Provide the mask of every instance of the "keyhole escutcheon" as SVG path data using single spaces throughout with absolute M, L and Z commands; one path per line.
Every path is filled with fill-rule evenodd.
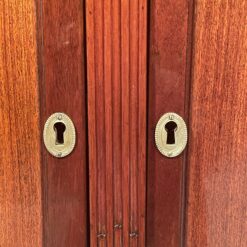
M 76 130 L 73 122 L 69 116 L 62 112 L 56 112 L 49 116 L 49 117 L 46 121 L 44 127 L 43 134 L 43 138 L 45 146 L 48 152 L 52 155 L 57 158 L 62 158 L 67 156 L 74 150 L 76 142 Z
M 188 136 L 186 123 L 185 122 L 182 117 L 177 114 L 173 112 L 168 112 L 161 116 L 156 125 L 155 132 L 155 143 L 157 147 L 161 154 L 169 158 L 177 157 L 178 155 L 182 153 L 185 148 L 187 144 L 187 136 Z
M 167 139 L 166 144 L 171 145 L 171 144 L 175 144 L 176 143 L 175 140 L 175 133 L 177 129 L 177 125 L 174 121 L 170 121 L 166 123 L 165 128 L 165 129 L 167 133 Z
M 64 143 L 64 133 L 66 129 L 66 128 L 65 124 L 61 122 L 58 122 L 54 124 L 54 130 L 56 134 L 56 138 L 55 143 L 57 145 L 63 145 Z

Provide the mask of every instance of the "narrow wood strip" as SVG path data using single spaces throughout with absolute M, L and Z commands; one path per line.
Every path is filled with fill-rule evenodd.
M 138 170 L 137 175 L 138 183 L 138 223 L 139 227 L 138 232 L 138 247 L 148 246 L 146 242 L 146 209 L 147 205 L 146 200 L 146 189 L 147 185 L 146 176 L 147 154 L 147 145 L 146 147 L 147 139 L 147 100 L 147 29 L 147 25 L 148 17 L 147 13 L 148 5 L 148 1 L 144 0 L 138 0 L 139 11 L 138 15 L 139 19 L 138 28 L 139 33 L 138 42 L 138 51 L 139 55 L 138 60 L 139 67 L 138 68 L 138 123 L 137 127 L 138 131 L 138 164 L 137 168 Z
M 130 11 L 129 9 L 130 17 L 129 29 L 130 55 L 129 59 L 130 61 L 130 76 L 129 80 L 130 86 L 129 90 L 130 96 L 129 106 L 130 108 L 129 132 L 130 150 L 130 171 L 129 169 L 130 177 L 130 187 L 129 191 L 130 203 L 130 234 L 138 233 L 138 191 L 137 193 L 138 185 L 137 173 L 138 159 L 138 142 L 139 136 L 137 135 L 138 117 L 138 106 L 139 95 L 138 88 L 139 84 L 138 80 L 139 66 L 139 48 L 138 50 L 139 42 L 139 34 L 138 30 L 139 26 L 139 11 L 138 0 L 133 0 L 135 1 L 130 1 Z M 138 237 L 132 237 L 130 242 L 130 246 L 135 247 L 138 243 Z
M 90 242 L 91 246 L 97 246 L 97 237 L 96 237 L 98 233 L 97 228 L 97 178 L 97 157 L 96 152 L 97 148 L 96 127 L 96 98 L 95 94 L 96 90 L 95 73 L 95 68 L 94 70 L 96 56 L 95 53 L 95 48 L 94 35 L 95 31 L 94 14 L 94 1 L 88 0 L 86 2 L 86 20 L 87 28 L 86 26 L 87 34 L 87 74 L 88 86 L 87 85 L 88 91 L 88 122 L 89 160 L 89 187 L 90 191 L 89 195 L 90 199 Z M 91 32 L 91 35 L 88 34 Z
M 37 45 L 36 40 L 36 15 L 34 1 L 26 0 L 13 1 L 8 0 L 0 2 L 0 147 L 1 151 L 0 158 L 0 246 L 9 247 L 17 246 L 21 247 L 32 246 L 42 247 L 42 223 L 41 200 L 41 177 L 40 164 L 41 166 L 40 147 L 39 110 L 38 95 Z
M 112 67 L 113 99 L 113 150 L 114 148 L 113 157 L 114 183 L 114 206 L 113 204 L 114 212 L 114 246 L 118 247 L 122 247 L 122 241 L 123 237 L 122 233 L 123 217 L 123 212 L 122 187 L 122 149 L 121 114 L 121 104 L 122 100 L 121 85 L 121 38 L 121 21 L 121 8 L 120 1 L 112 1 L 112 19 L 113 17 L 112 26 L 112 39 L 113 37 L 112 46 Z
M 104 12 L 104 0 L 100 0 L 94 3 L 94 16 L 95 30 L 94 34 L 95 50 L 96 62 L 94 66 L 96 88 L 95 86 L 96 108 L 96 129 L 97 147 L 95 155 L 97 158 L 97 175 L 96 179 L 97 183 L 97 192 L 96 196 L 97 202 L 97 223 L 98 227 L 97 231 L 98 239 L 98 246 L 100 247 L 107 246 L 108 233 L 107 224 L 107 214 L 106 207 L 107 209 L 106 194 L 106 178 L 107 174 L 106 167 L 106 134 L 105 136 L 106 124 L 105 120 L 106 118 L 105 113 L 106 109 L 105 98 L 105 89 L 106 83 L 104 79 L 105 72 L 104 55 L 104 23 L 105 19 Z M 89 128 L 89 138 L 92 133 Z M 103 237 L 104 234 L 107 237 Z M 89 96 L 90 98 L 90 91 Z
M 85 44 L 82 1 L 78 0 L 72 1 L 68 0 L 62 1 L 57 0 L 51 1 L 47 0 L 37 1 L 37 9 L 39 16 L 39 33 L 41 33 L 38 46 L 40 57 L 40 77 L 41 89 L 40 93 L 41 107 L 41 114 L 42 128 L 47 119 L 52 113 L 60 111 L 69 115 L 75 125 L 77 134 L 77 141 L 75 149 L 72 154 L 65 158 L 59 159 L 52 157 L 43 146 L 43 161 L 42 165 L 43 177 L 43 187 L 44 243 L 46 247 L 81 246 L 88 246 L 87 235 L 87 193 L 86 142 L 86 113 L 85 90 L 85 74 L 84 67 L 85 63 L 84 44 Z
M 154 137 L 155 127 L 159 119 L 164 113 L 171 112 L 175 112 L 182 116 L 187 122 L 187 96 L 188 90 L 184 90 L 187 88 L 188 61 L 187 56 L 187 42 L 190 28 L 189 15 L 191 6 L 190 1 L 179 0 L 175 1 L 152 0 L 150 6 L 150 15 L 149 80 L 148 131 L 148 153 L 147 218 L 147 246 L 180 246 L 182 238 L 182 225 L 183 221 L 182 208 L 184 207 L 183 194 L 184 163 L 186 152 L 175 158 L 169 159 L 161 155 L 155 146 Z
M 105 107 L 105 142 L 105 146 L 106 152 L 105 150 L 106 160 L 105 158 L 106 165 L 105 169 L 106 173 L 106 203 L 107 231 L 107 246 L 113 246 L 113 200 L 113 147 L 114 143 L 113 136 L 113 104 L 112 97 L 113 93 L 112 78 L 112 68 L 113 70 L 112 55 L 113 52 L 112 47 L 112 32 L 110 27 L 112 27 L 112 1 L 104 1 L 104 7 L 103 5 L 104 13 L 104 39 L 103 43 L 104 53 L 104 73 Z
M 130 132 L 129 128 L 130 118 L 129 113 L 130 107 L 129 103 L 130 95 L 130 59 L 129 38 L 130 30 L 130 9 L 128 0 L 121 0 L 121 55 L 121 76 L 122 110 L 122 121 L 121 125 L 122 131 L 122 184 L 123 191 L 122 192 L 124 206 L 123 207 L 123 246 L 129 246 L 130 223 L 129 219 L 130 209 L 130 197 L 129 193 L 130 173 Z

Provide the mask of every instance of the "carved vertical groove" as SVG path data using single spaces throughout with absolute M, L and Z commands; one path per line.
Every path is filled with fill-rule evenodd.
M 119 1 L 103 0 L 87 0 L 86 4 L 87 30 L 88 98 L 89 132 L 90 212 L 91 240 L 92 246 L 145 246 L 145 214 L 146 142 L 146 34 L 147 0 L 137 0 L 131 1 L 123 0 Z

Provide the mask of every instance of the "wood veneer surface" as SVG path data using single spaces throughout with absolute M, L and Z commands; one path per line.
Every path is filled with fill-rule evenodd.
M 145 246 L 145 192 L 146 184 L 145 179 L 146 169 L 146 74 L 147 24 L 147 1 L 143 0 L 137 1 L 118 1 L 86 0 L 87 29 L 88 95 L 89 133 L 89 155 L 90 177 L 90 210 L 91 246 Z
M 154 137 L 155 127 L 160 117 L 167 112 L 174 112 L 180 114 L 188 124 L 188 111 L 190 64 L 191 33 L 192 1 L 178 0 L 174 1 L 152 0 L 149 9 L 150 32 L 149 43 L 149 76 L 148 93 L 149 97 L 148 106 L 148 154 L 147 183 L 147 246 L 178 246 L 182 243 L 184 196 L 184 175 L 186 151 L 181 155 L 175 158 L 167 158 L 160 154 L 155 144 Z
M 242 0 L 210 1 L 203 0 L 196 2 L 195 11 L 195 19 L 193 67 L 191 109 L 191 115 L 188 182 L 187 239 L 186 243 L 187 247 L 198 246 L 247 247 L 247 207 L 247 188 L 246 184 L 247 178 L 247 144 L 246 140 L 247 122 L 247 29 L 247 2 Z
M 44 232 L 44 243 L 46 247 L 88 246 L 88 229 L 87 222 L 88 215 L 87 206 L 88 202 L 87 193 L 87 178 L 88 174 L 86 156 L 87 156 L 86 127 L 87 123 L 86 114 L 86 103 L 85 90 L 86 86 L 85 71 L 85 51 L 84 47 L 85 43 L 84 26 L 84 7 L 82 1 L 78 0 L 51 0 L 37 1 L 38 23 L 39 70 L 40 88 L 41 128 L 43 128 L 45 122 L 50 115 L 56 112 L 65 112 L 72 120 L 76 129 L 76 146 L 73 152 L 67 157 L 60 159 L 51 156 L 43 145 L 42 154 L 42 164 Z
M 19 247 L 42 246 L 41 188 L 40 157 L 39 109 L 38 98 L 38 79 L 37 62 L 36 39 L 36 18 L 34 2 L 30 0 L 6 0 L 0 2 L 0 147 L 1 151 L 0 156 L 0 246 L 9 247 L 17 246 Z

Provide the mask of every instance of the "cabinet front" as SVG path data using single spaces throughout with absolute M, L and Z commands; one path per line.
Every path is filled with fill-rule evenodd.
M 126 247 L 130 246 L 143 247 L 183 246 L 194 247 L 234 247 L 247 246 L 246 200 L 247 158 L 247 145 L 245 139 L 247 128 L 247 68 L 247 37 L 246 26 L 247 2 L 243 0 L 175 0 L 62 0 L 3 0 L 0 4 L 0 238 L 0 247 L 86 247 L 91 246 Z

